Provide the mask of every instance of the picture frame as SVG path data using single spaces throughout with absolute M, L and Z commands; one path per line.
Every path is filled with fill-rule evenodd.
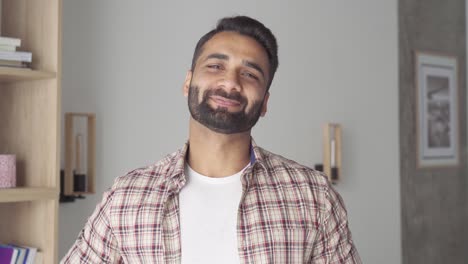
M 415 54 L 416 69 L 415 74 L 416 85 L 417 141 L 417 168 L 445 167 L 457 167 L 459 164 L 460 151 L 459 146 L 459 130 L 460 126 L 459 117 L 459 107 L 458 96 L 459 94 L 458 61 L 457 57 L 448 55 L 421 51 L 416 51 Z

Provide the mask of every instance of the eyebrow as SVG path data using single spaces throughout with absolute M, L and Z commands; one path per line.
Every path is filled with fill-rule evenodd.
M 247 66 L 255 69 L 260 72 L 263 78 L 265 78 L 265 76 L 264 72 L 260 66 L 256 63 L 245 60 L 243 60 L 243 64 Z
M 256 63 L 247 60 L 243 60 L 242 63 L 246 66 L 254 69 L 261 73 L 262 77 L 265 78 L 265 74 L 261 67 Z M 203 60 L 205 61 L 211 59 L 229 60 L 229 56 L 225 54 L 218 53 L 214 53 L 209 55 Z
M 213 59 L 228 60 L 229 58 L 230 57 L 224 54 L 218 53 L 214 53 L 209 55 L 203 60 L 205 61 L 209 59 Z

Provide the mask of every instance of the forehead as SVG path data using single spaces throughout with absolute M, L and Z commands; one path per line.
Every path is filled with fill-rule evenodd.
M 220 53 L 228 55 L 230 57 L 242 59 L 250 60 L 259 64 L 266 71 L 268 68 L 268 57 L 266 52 L 264 48 L 254 39 L 248 36 L 242 35 L 236 32 L 225 31 L 216 34 L 209 40 L 203 45 L 202 51 L 200 55 L 199 60 L 204 58 L 209 55 L 215 53 Z

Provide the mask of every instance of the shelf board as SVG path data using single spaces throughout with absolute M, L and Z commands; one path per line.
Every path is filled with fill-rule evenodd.
M 49 200 L 58 199 L 59 195 L 57 188 L 51 188 L 29 187 L 20 187 L 16 188 L 8 188 L 0 189 L 0 203 L 5 202 L 19 202 L 26 201 L 45 200 Z
M 0 66 L 0 82 L 4 82 L 25 81 L 33 80 L 48 79 L 54 78 L 58 75 L 57 74 L 52 72 L 48 72 L 35 70 L 24 68 L 19 68 Z

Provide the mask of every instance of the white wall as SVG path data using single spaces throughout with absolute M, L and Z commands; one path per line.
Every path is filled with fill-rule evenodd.
M 243 14 L 250 15 L 265 23 L 278 36 L 280 67 L 272 87 L 268 115 L 261 120 L 254 131 L 255 141 L 266 148 L 310 166 L 321 161 L 321 124 L 328 121 L 339 122 L 343 127 L 343 181 L 336 186 L 346 203 L 354 239 L 364 263 L 401 264 L 399 172 L 398 107 L 398 81 L 397 0 L 315 1 L 286 1 L 256 0 L 221 1 L 207 0 L 163 3 L 159 1 L 79 1 L 65 0 L 63 6 L 63 111 L 97 112 L 97 194 L 70 204 L 60 205 L 60 258 L 66 253 L 106 188 L 110 186 L 114 178 L 134 168 L 153 162 L 182 146 L 188 135 L 188 111 L 181 89 L 186 71 L 189 67 L 193 49 L 199 37 L 213 27 L 218 18 L 228 15 Z

